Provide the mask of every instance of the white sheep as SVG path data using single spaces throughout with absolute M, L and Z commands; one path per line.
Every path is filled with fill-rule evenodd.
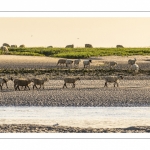
M 123 79 L 123 76 L 119 75 L 117 76 L 111 76 L 105 77 L 105 83 L 104 88 L 106 86 L 107 88 L 107 83 L 114 83 L 114 88 L 117 83 L 117 87 L 120 85 L 118 83 L 119 79 Z
M 56 66 L 59 65 L 65 65 L 66 63 L 66 59 L 59 59 Z
M 139 69 L 138 63 L 137 65 L 136 63 L 131 66 L 131 70 L 132 70 L 136 73 L 138 73 Z
M 2 46 L 1 49 L 3 52 L 4 53 L 6 53 L 6 55 L 9 51 L 7 46 Z
M 91 65 L 89 64 L 92 63 L 92 60 L 84 60 L 83 62 L 84 68 Z
M 128 61 L 128 68 L 131 68 L 132 65 L 136 63 L 136 58 L 132 59 L 134 60 L 130 59 Z
M 73 84 L 72 88 L 75 88 L 75 83 L 78 79 L 79 80 L 81 79 L 78 77 L 74 78 L 66 78 L 64 79 L 64 83 L 63 88 L 66 86 L 67 89 L 66 83 L 72 83 Z
M 77 59 L 75 60 L 74 61 L 74 67 L 79 67 L 79 63 L 81 62 L 81 59 Z
M 44 90 L 44 83 L 49 80 L 46 78 L 33 78 L 32 81 L 34 85 L 33 86 L 33 90 L 35 86 L 37 90 L 38 89 L 37 86 L 38 85 L 40 85 L 39 89 L 40 89 L 42 85 Z
M 73 62 L 72 60 L 68 60 L 67 58 L 66 63 L 66 67 L 67 67 L 69 66 L 67 65 L 72 66 Z

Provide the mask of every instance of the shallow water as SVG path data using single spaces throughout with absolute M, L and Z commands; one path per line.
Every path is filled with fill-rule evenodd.
M 0 107 L 0 124 L 32 124 L 53 125 L 57 123 L 62 126 L 82 127 L 103 128 L 121 128 L 133 126 L 149 126 L 150 124 L 150 107 Z

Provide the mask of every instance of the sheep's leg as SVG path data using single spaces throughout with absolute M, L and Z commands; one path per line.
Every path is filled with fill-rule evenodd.
M 119 84 L 117 82 L 117 87 L 119 87 Z
M 24 89 L 25 91 L 26 89 L 26 85 Z M 23 89 L 23 86 L 22 87 Z
M 27 86 L 30 91 L 30 89 L 28 85 L 27 84 L 26 88 Z
M 116 84 L 114 81 L 114 88 Z
M 14 88 L 16 91 L 16 85 L 14 83 Z
M 7 88 L 8 88 L 7 82 L 5 83 Z
M 63 88 L 66 86 L 67 89 L 67 87 L 65 82 Z
M 29 85 L 25 86 L 24 90 L 28 89 L 27 88 L 27 86 L 29 90 L 30 90 L 28 86 Z M 22 87 L 23 87 L 23 86 L 22 85 Z
M 18 87 L 18 88 L 20 92 L 19 84 Z
M 16 84 L 14 84 L 14 90 L 16 88 Z
M 37 89 L 41 89 L 41 84 L 40 87 Z
M 17 88 L 17 84 L 16 87 L 14 84 L 14 89 L 17 90 L 18 86 Z
M 2 89 L 2 85 L 0 85 L 1 91 Z
M 74 82 L 72 88 L 75 88 L 75 84 Z
M 43 85 L 43 90 L 44 88 L 44 83 Z
M 106 86 L 107 88 L 107 82 L 105 82 L 104 88 Z
M 16 91 L 18 89 L 20 91 L 19 85 L 17 85 L 16 87 Z

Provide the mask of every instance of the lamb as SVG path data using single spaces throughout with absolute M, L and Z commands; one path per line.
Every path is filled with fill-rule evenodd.
M 86 66 L 90 66 L 90 63 L 92 63 L 92 60 L 84 60 L 83 63 L 85 69 Z
M 63 88 L 66 86 L 67 89 L 66 83 L 72 83 L 73 84 L 72 88 L 75 88 L 75 83 L 78 79 L 79 80 L 81 79 L 79 77 L 75 78 L 66 78 L 64 79 L 64 83 Z
M 114 83 L 114 88 L 117 83 L 117 87 L 120 85 L 118 83 L 119 79 L 123 79 L 123 76 L 121 75 L 117 75 L 119 76 L 111 76 L 105 77 L 105 83 L 104 88 L 105 86 L 108 87 L 107 85 L 108 81 L 110 83 Z
M 40 79 L 42 78 L 35 78 L 33 79 L 32 80 L 34 84 L 33 86 L 33 90 L 35 86 L 37 90 L 38 89 L 37 86 L 38 85 L 40 85 L 39 89 L 40 89 L 42 85 L 44 90 L 44 83 L 49 80 L 46 78 Z
M 28 85 L 32 82 L 32 79 L 26 78 L 17 78 L 19 79 L 14 79 L 14 87 L 16 91 L 18 88 L 19 92 L 20 90 L 19 86 L 25 86 L 25 87 L 24 91 L 25 90 L 27 86 L 30 91 L 30 89 Z
M 132 59 L 134 60 L 130 59 L 128 61 L 128 68 L 131 68 L 132 65 L 136 63 L 136 58 Z
M 72 66 L 73 61 L 72 60 L 68 60 L 67 58 L 66 63 L 66 67 L 67 67 L 69 66 L 67 65 Z
M 81 59 L 78 59 L 74 60 L 74 66 L 78 66 L 79 68 L 79 64 L 81 61 Z
M 56 67 L 59 63 L 61 65 L 64 64 L 62 65 L 66 64 L 66 59 L 59 59 L 57 64 Z

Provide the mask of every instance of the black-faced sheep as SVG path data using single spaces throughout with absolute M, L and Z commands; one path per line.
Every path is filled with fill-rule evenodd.
M 72 60 L 68 60 L 67 58 L 66 63 L 66 67 L 67 67 L 69 66 L 67 65 L 72 66 L 73 62 Z
M 89 64 L 92 63 L 92 60 L 84 60 L 83 62 L 84 68 L 91 65 Z

